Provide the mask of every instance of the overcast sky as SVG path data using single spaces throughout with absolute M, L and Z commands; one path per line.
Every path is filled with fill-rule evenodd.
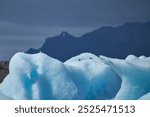
M 144 22 L 150 20 L 150 0 L 0 0 L 0 60 L 5 59 L 9 59 L 15 52 L 20 51 L 26 50 L 31 47 L 37 48 L 41 46 L 44 41 L 46 37 L 50 37 L 58 34 L 62 31 L 67 31 L 72 34 L 76 36 L 80 36 L 85 33 L 97 28 L 104 26 L 114 26 L 122 24 L 126 22 Z

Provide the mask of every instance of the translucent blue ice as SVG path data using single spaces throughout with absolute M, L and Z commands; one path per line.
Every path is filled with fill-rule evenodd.
M 10 62 L 9 69 L 9 73 L 2 83 L 0 85 L 0 99 L 25 99 L 29 100 L 31 99 L 44 100 L 49 99 L 47 100 L 58 99 L 108 99 L 127 99 L 125 100 L 134 99 L 150 99 L 150 58 L 143 56 L 137 57 L 133 55 L 129 55 L 126 59 L 115 59 L 102 56 L 98 57 L 96 55 L 89 53 L 84 53 L 70 59 L 63 63 L 56 59 L 50 57 L 43 53 L 34 54 L 16 53 L 12 58 Z
M 92 54 L 88 53 L 85 53 L 78 56 L 72 58 L 64 63 L 73 77 L 73 80 L 78 88 L 78 96 L 83 99 L 110 99 L 114 98 L 120 88 L 121 80 L 117 74 L 107 65 L 102 62 L 98 57 Z
M 122 82 L 121 87 L 116 96 L 115 99 L 128 99 L 126 100 L 133 99 L 137 99 L 149 92 L 150 92 L 150 60 L 149 58 L 139 57 L 141 58 L 136 57 L 138 58 L 132 56 L 128 57 L 129 58 L 125 60 L 117 59 L 108 58 L 103 56 L 100 56 L 101 60 L 103 60 L 104 63 L 108 65 L 119 75 L 122 80 Z
M 14 99 L 73 99 L 76 93 L 77 93 L 77 89 L 74 83 L 70 78 L 71 76 L 67 69 L 66 68 L 63 63 L 44 54 L 43 53 L 35 54 L 31 55 L 23 53 L 18 53 L 13 56 L 13 57 L 10 62 L 9 71 L 10 71 L 9 75 L 8 75 L 0 86 L 0 89 L 2 93 Z

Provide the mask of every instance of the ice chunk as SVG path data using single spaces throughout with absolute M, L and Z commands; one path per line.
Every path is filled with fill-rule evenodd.
M 50 57 L 41 52 L 37 54 L 31 54 L 33 55 L 22 53 L 18 53 L 13 56 L 10 62 L 9 69 L 9 73 L 2 83 L 0 85 L 0 99 L 43 99 L 41 100 L 48 99 L 150 99 L 150 57 L 140 56 L 142 57 L 135 57 L 134 55 L 130 55 L 125 59 L 114 59 L 102 56 L 98 57 L 90 53 L 84 53 L 70 59 L 63 63 L 60 61 Z
M 13 99 L 5 95 L 0 92 L 0 100 L 11 100 Z
M 98 57 L 92 54 L 88 53 L 84 53 L 80 55 L 72 58 L 64 63 L 73 77 L 73 81 L 74 81 L 78 88 L 78 97 L 82 99 L 112 99 L 117 93 L 120 88 L 121 80 L 118 76 L 109 66 L 104 64 Z
M 134 55 L 128 55 L 126 58 L 126 60 L 133 60 L 138 58 Z
M 145 59 L 148 58 L 143 55 L 138 58 L 140 59 Z
M 140 100 L 150 100 L 150 93 L 148 93 L 143 96 L 138 99 Z
M 115 98 L 116 99 L 137 99 L 144 95 L 145 94 L 149 92 L 150 92 L 150 62 L 146 60 L 137 59 L 123 60 L 117 59 L 113 59 L 102 56 L 99 57 L 103 60 L 104 64 L 105 63 L 112 67 L 112 69 L 114 69 L 122 79 L 122 84 L 120 89 Z
M 62 62 L 61 62 L 46 55 L 42 53 L 36 54 L 31 55 L 23 53 L 18 53 L 13 56 L 13 57 L 10 62 L 9 71 L 10 71 L 9 75 L 8 75 L 0 86 L 0 89 L 2 93 L 11 97 L 14 99 L 73 99 L 77 92 L 77 89 L 74 83 L 70 78 L 71 77 L 68 71 Z
M 143 60 L 146 61 L 144 60 L 150 61 L 150 57 L 147 57 L 142 55 L 142 56 L 139 57 L 139 59 Z

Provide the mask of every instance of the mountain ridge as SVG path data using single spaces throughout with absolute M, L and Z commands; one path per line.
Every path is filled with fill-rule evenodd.
M 124 58 L 129 54 L 133 54 L 137 56 L 143 55 L 148 56 L 150 55 L 149 49 L 150 39 L 150 21 L 143 23 L 126 23 L 122 25 L 114 27 L 108 26 L 99 28 L 85 34 L 79 37 L 76 37 L 72 35 L 67 32 L 63 32 L 57 36 L 46 38 L 45 42 L 43 44 L 39 49 L 35 49 L 31 48 L 26 52 L 28 53 L 37 53 L 41 51 L 53 57 L 62 61 L 64 61 L 72 57 L 81 53 L 88 52 L 93 53 L 97 55 L 102 55 L 111 57 Z

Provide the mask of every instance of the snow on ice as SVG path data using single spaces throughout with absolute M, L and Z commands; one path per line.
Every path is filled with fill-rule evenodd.
M 107 65 L 106 65 L 96 56 L 92 54 L 88 53 L 85 53 L 78 56 L 72 58 L 64 63 L 69 71 L 73 77 L 73 80 L 78 88 L 78 94 L 81 99 L 110 99 L 114 98 L 119 89 L 120 89 L 121 81 L 120 77 Z
M 43 53 L 34 54 L 16 53 L 12 58 L 10 62 L 9 69 L 9 73 L 2 83 L 0 85 L 0 99 L 25 99 L 29 100 L 34 99 L 44 100 L 49 99 L 49 100 L 56 99 L 113 99 L 124 99 L 128 100 L 141 99 L 150 99 L 150 57 L 141 56 L 137 57 L 133 55 L 129 55 L 126 59 L 115 59 L 102 56 L 98 57 L 96 55 L 89 53 L 84 53 L 70 59 L 63 63 L 60 61 L 50 57 Z
M 77 88 L 74 83 L 70 78 L 71 76 L 67 69 L 66 68 L 63 63 L 44 54 L 42 53 L 31 55 L 23 53 L 18 53 L 14 55 L 10 62 L 9 72 L 10 71 L 9 75 L 5 78 L 3 82 L 0 86 L 0 89 L 2 93 L 14 99 L 72 99 L 76 93 L 77 92 Z
M 150 92 L 150 63 L 149 59 L 145 59 L 137 58 L 133 56 L 128 56 L 127 58 L 129 59 L 124 60 L 108 58 L 103 56 L 100 56 L 104 63 L 108 65 L 119 75 L 122 80 L 122 82 L 121 87 L 115 98 L 116 99 L 137 99 L 141 97 L 143 95 L 149 92 Z

